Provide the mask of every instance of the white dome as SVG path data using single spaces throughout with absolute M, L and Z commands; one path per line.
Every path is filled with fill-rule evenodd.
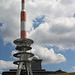
M 38 56 L 34 56 L 33 59 L 39 59 Z

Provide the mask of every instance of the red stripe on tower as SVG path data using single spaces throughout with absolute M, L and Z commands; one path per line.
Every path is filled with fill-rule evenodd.
M 26 38 L 27 34 L 26 36 L 26 18 L 25 5 L 25 0 L 22 0 L 22 5 L 21 18 L 21 38 Z
M 22 0 L 22 3 L 25 3 L 25 0 Z
M 26 31 L 21 31 L 21 38 L 26 38 Z
M 27 12 L 23 11 L 21 13 L 21 21 L 26 21 L 26 13 Z

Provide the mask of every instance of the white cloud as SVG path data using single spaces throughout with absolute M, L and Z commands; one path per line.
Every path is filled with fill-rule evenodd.
M 66 58 L 64 57 L 65 56 L 59 53 L 56 54 L 53 49 L 48 49 L 48 48 L 37 45 L 33 45 L 32 49 L 33 47 L 33 49 L 27 52 L 32 52 L 36 58 L 37 57 L 39 59 L 43 59 L 43 64 L 52 64 L 57 63 L 66 62 Z M 17 50 L 16 52 L 15 50 L 11 52 L 12 57 L 13 55 L 13 54 L 17 52 Z M 14 59 L 18 60 L 18 59 L 14 57 Z M 33 58 L 32 56 L 31 60 Z
M 75 66 L 73 66 L 71 70 L 73 72 L 75 72 Z
M 70 48 L 72 49 L 74 48 L 75 50 L 75 18 L 73 16 L 75 12 L 75 0 L 46 0 L 28 0 L 26 1 L 27 5 L 26 3 L 27 19 L 27 29 L 28 31 L 32 30 L 29 34 L 28 32 L 28 37 L 32 38 L 35 42 L 35 48 L 38 45 L 40 45 L 40 49 L 41 47 L 43 50 L 42 46 L 44 47 L 46 52 L 51 54 L 52 53 L 53 53 L 53 58 L 52 55 L 49 56 L 45 55 L 44 58 L 45 60 L 46 56 L 48 58 L 50 58 L 49 62 L 52 63 L 55 63 L 57 60 L 57 63 L 62 62 L 66 61 L 65 60 L 65 57 L 61 54 L 56 54 L 53 50 L 49 50 L 43 46 L 57 46 L 61 48 L 68 48 L 66 49 Z M 0 27 L 0 37 L 2 37 L 4 41 L 5 42 L 9 42 L 11 43 L 12 41 L 20 36 L 20 21 L 19 23 L 20 17 L 20 7 L 21 9 L 20 5 L 21 5 L 19 0 L 14 0 L 16 1 L 10 0 L 12 1 L 8 0 L 0 0 L 0 22 L 5 23 L 1 26 Z M 33 24 L 33 20 L 34 20 L 38 17 L 44 16 L 43 15 L 45 16 L 44 21 L 46 21 L 38 26 L 40 27 L 37 27 L 34 31 Z M 41 53 L 41 49 L 39 52 L 43 55 L 44 55 L 44 53 Z M 39 53 L 35 54 L 39 56 L 41 56 L 37 54 Z M 50 60 L 51 60 L 53 61 L 51 62 Z M 59 57 L 60 55 L 60 59 Z M 47 59 L 46 60 L 48 61 Z M 53 60 L 54 59 L 56 60 Z
M 14 65 L 12 61 L 8 61 L 0 60 L 0 72 L 4 71 L 2 70 L 4 69 L 15 68 L 18 67 Z
M 18 52 L 14 50 L 11 52 L 11 56 L 12 55 L 16 53 Z
M 11 52 L 11 56 L 10 57 L 15 59 L 17 60 L 19 59 L 13 56 L 13 55 L 19 51 L 14 50 Z
M 54 19 L 48 23 L 46 22 L 42 24 L 40 24 L 40 26 L 34 30 L 32 31 L 30 36 L 35 42 L 35 44 L 45 45 L 44 46 L 46 45 L 51 46 L 56 46 L 60 48 L 70 49 L 68 48 L 74 49 L 75 48 L 74 44 L 75 46 L 75 41 L 74 43 L 75 39 L 73 38 L 75 38 L 74 34 L 75 36 L 75 18 L 56 18 L 58 19 Z
M 57 63 L 66 62 L 66 58 L 61 54 L 60 53 L 56 54 L 53 49 L 47 49 L 47 48 L 36 45 L 32 47 L 34 48 L 33 49 L 32 52 L 37 56 L 42 59 L 43 59 L 43 64 L 44 64 Z
M 19 1 L 17 0 L 13 1 L 13 0 L 10 1 L 10 0 L 5 1 L 7 0 L 1 0 L 0 5 L 0 22 L 4 23 L 3 26 L 0 27 L 0 32 L 1 30 L 0 35 L 3 39 L 5 42 L 12 42 L 17 36 L 18 38 L 19 33 L 18 35 L 19 29 L 19 15 L 18 11 L 19 13 L 19 8 L 17 8 L 18 5 L 19 7 Z M 17 6 L 16 5 L 17 2 Z M 16 30 L 16 31 L 15 32 L 15 30 Z
M 31 37 L 37 44 L 36 39 L 38 36 L 37 42 L 38 40 L 39 44 L 44 44 L 42 43 L 46 44 L 55 45 L 59 47 L 66 48 L 75 48 L 75 44 L 74 40 L 75 36 L 74 37 L 75 33 L 75 18 L 73 16 L 75 12 L 75 1 L 73 0 L 63 0 L 65 1 L 61 0 L 34 0 L 35 1 L 31 0 L 27 0 L 26 3 L 27 19 L 27 29 L 28 31 L 33 30 L 31 31 L 32 35 L 30 35 L 28 32 L 28 36 L 31 36 Z M 12 1 L 8 0 L 7 1 L 5 0 L 1 0 L 0 7 L 1 11 L 0 9 L 0 22 L 3 22 L 4 23 L 3 26 L 0 27 L 0 35 L 6 43 L 7 42 L 11 42 L 15 39 L 19 37 L 20 37 L 20 9 L 21 9 L 20 4 L 21 6 L 20 1 L 16 0 L 15 1 L 11 0 Z M 40 25 L 37 29 L 34 30 L 33 25 L 33 20 L 34 20 L 38 17 L 44 16 L 42 15 L 45 15 L 44 22 L 45 20 L 45 23 Z

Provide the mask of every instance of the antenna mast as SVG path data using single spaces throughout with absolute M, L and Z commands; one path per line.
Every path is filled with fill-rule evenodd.
M 22 5 L 21 18 L 21 38 L 14 40 L 14 42 L 17 46 L 16 45 L 16 50 L 18 50 L 18 53 L 14 54 L 13 56 L 20 59 L 19 60 L 19 61 L 12 62 L 17 65 L 18 65 L 18 67 L 16 75 L 20 75 L 21 71 L 22 68 L 23 70 L 25 66 L 25 70 L 27 74 L 25 75 L 33 75 L 31 68 L 31 66 L 32 60 L 29 60 L 29 58 L 34 56 L 34 54 L 26 51 L 33 49 L 31 48 L 33 47 L 30 47 L 32 43 L 33 45 L 34 41 L 30 39 L 27 38 L 26 29 L 26 17 L 25 4 L 25 0 L 22 0 Z

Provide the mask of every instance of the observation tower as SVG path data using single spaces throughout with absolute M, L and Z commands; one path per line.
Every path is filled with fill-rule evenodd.
M 34 54 L 29 52 L 27 52 L 33 48 L 29 47 L 34 43 L 34 41 L 30 39 L 27 38 L 26 27 L 26 17 L 25 4 L 25 0 L 20 0 L 22 1 L 22 5 L 21 18 L 21 35 L 19 39 L 14 40 L 14 44 L 18 45 L 16 46 L 16 50 L 18 50 L 18 53 L 14 54 L 13 56 L 17 58 L 19 58 L 19 60 L 14 62 L 13 63 L 17 65 L 18 65 L 18 67 L 16 75 L 20 75 L 21 71 L 21 69 L 25 69 L 27 74 L 28 75 L 33 75 L 31 68 L 31 66 L 32 60 L 29 60 L 29 58 L 34 56 Z

